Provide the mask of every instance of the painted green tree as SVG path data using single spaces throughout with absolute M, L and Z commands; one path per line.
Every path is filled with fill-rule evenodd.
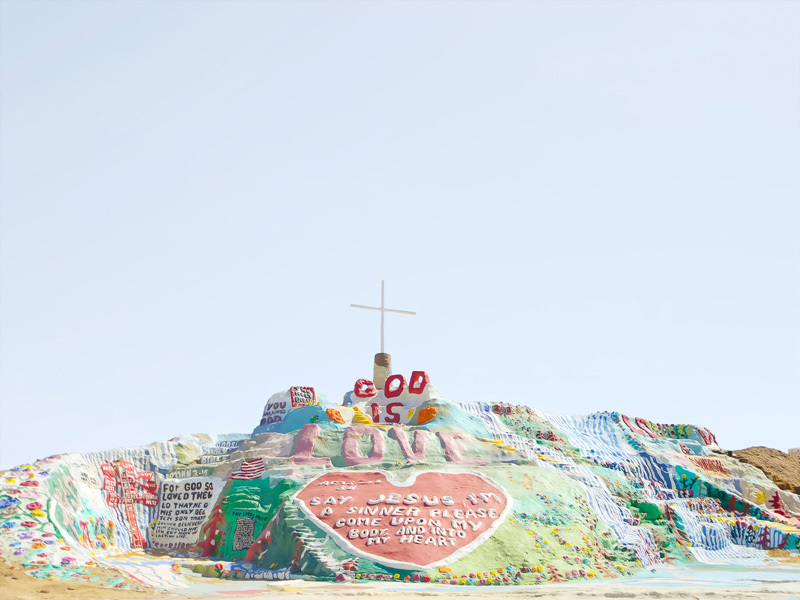
M 221 545 L 220 556 L 230 560 L 238 560 L 243 559 L 248 549 L 277 511 L 285 497 L 293 494 L 299 488 L 299 483 L 289 479 L 272 480 L 268 478 L 251 480 L 234 480 L 228 494 L 225 506 L 225 517 L 228 524 L 228 534 Z

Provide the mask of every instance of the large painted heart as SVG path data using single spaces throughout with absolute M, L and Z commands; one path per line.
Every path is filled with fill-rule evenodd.
M 433 568 L 461 558 L 486 541 L 503 521 L 511 508 L 511 500 L 502 488 L 489 479 L 477 473 L 455 472 L 424 472 L 403 482 L 396 482 L 390 473 L 380 471 L 328 472 L 312 480 L 293 497 L 301 510 L 347 552 L 389 567 L 412 570 Z

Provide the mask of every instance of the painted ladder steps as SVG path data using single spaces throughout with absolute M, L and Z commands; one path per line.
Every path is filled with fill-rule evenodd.
M 335 559 L 332 553 L 334 546 L 328 537 L 323 534 L 308 527 L 308 521 L 293 503 L 287 502 L 283 508 L 285 515 L 286 523 L 300 539 L 303 545 L 300 555 L 300 567 L 302 572 L 307 573 L 310 567 L 308 555 L 319 565 L 319 575 L 333 576 L 344 570 L 344 561 Z M 314 571 L 318 569 L 310 569 Z

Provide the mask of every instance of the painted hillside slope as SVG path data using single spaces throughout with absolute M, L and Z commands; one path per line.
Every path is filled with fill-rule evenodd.
M 671 563 L 758 564 L 767 559 L 766 549 L 799 550 L 800 496 L 777 488 L 760 470 L 721 452 L 709 430 L 691 425 L 663 425 L 609 411 L 578 417 L 542 413 L 529 407 L 493 402 L 458 402 L 442 398 L 423 372 L 415 372 L 409 383 L 395 374 L 382 391 L 361 379 L 337 406 L 318 397 L 313 388 L 294 387 L 271 397 L 253 434 L 187 435 L 137 448 L 55 456 L 0 473 L 0 553 L 37 577 L 93 579 L 91 565 L 124 565 L 133 550 L 155 557 L 171 556 L 178 572 L 155 576 L 147 581 L 168 586 L 180 579 L 179 564 L 217 577 L 270 579 L 290 577 L 396 579 L 477 585 L 558 582 L 578 578 L 614 578 Z

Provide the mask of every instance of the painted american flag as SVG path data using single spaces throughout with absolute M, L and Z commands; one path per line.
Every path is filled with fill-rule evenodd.
M 244 460 L 241 465 L 239 471 L 235 471 L 231 476 L 232 479 L 245 480 L 250 480 L 259 478 L 265 469 L 264 461 L 262 457 L 256 459 Z

